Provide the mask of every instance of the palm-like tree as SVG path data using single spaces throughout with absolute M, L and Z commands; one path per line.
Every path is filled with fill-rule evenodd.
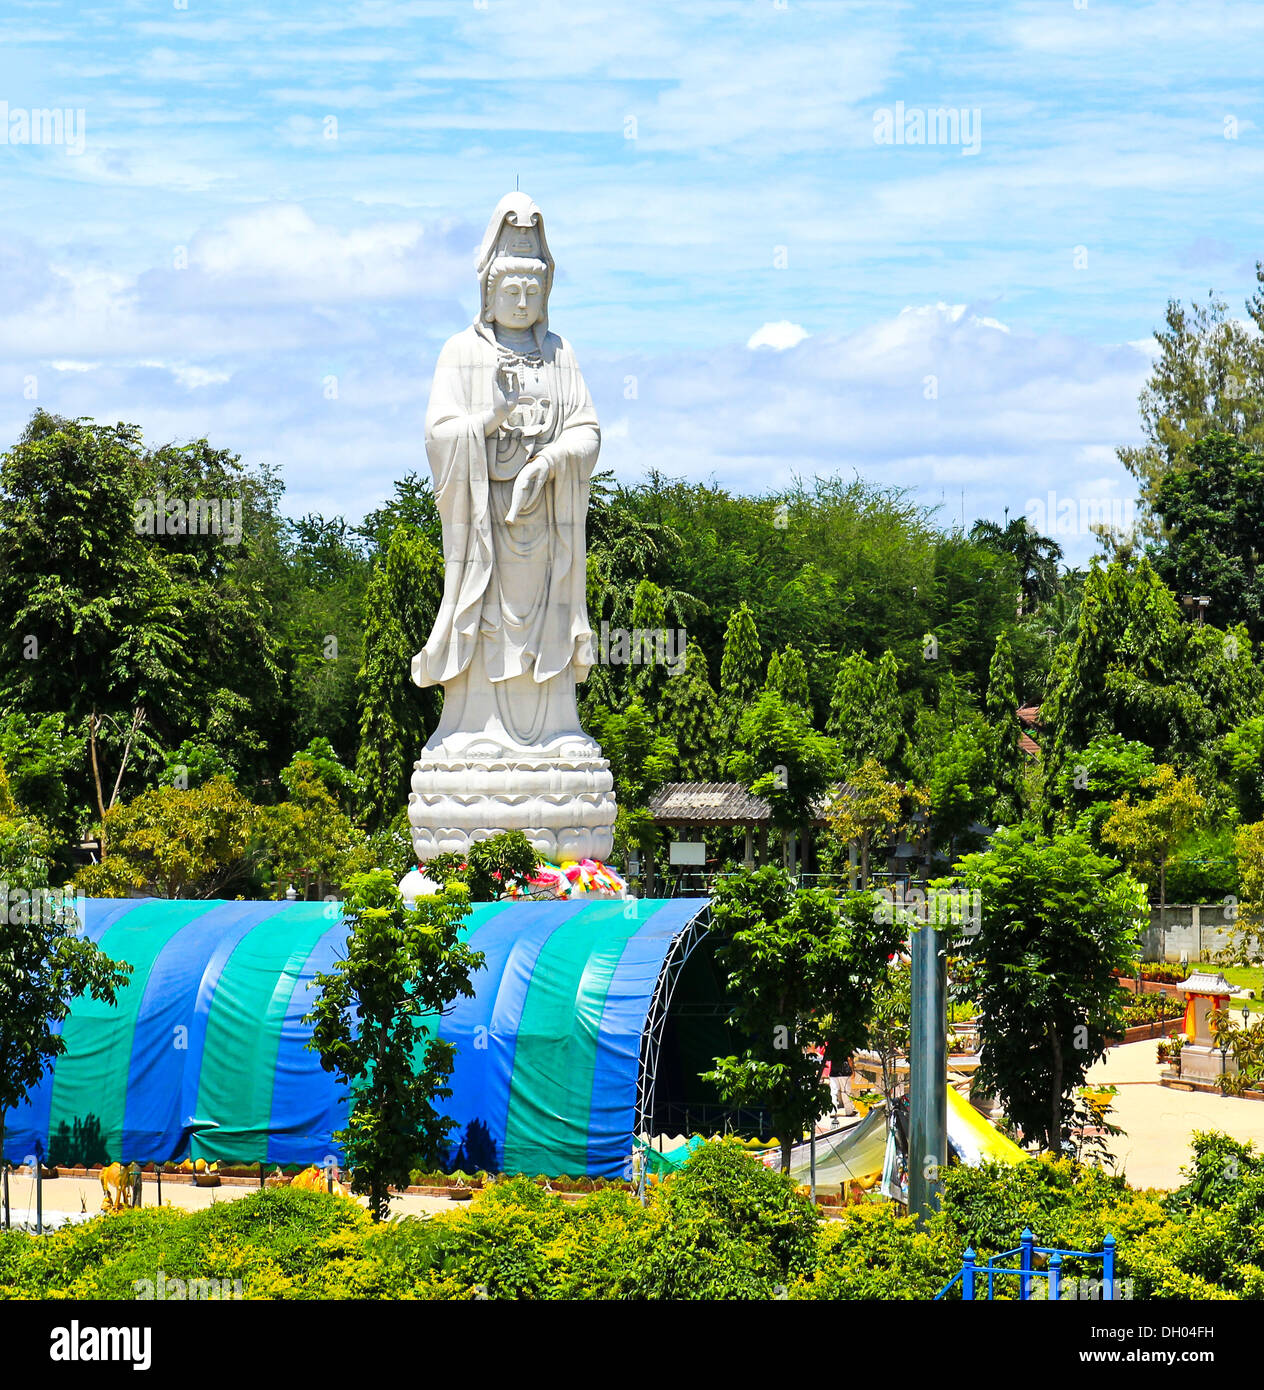
M 1014 560 L 1018 571 L 1022 613 L 1053 597 L 1059 588 L 1058 563 L 1063 557 L 1062 547 L 1053 539 L 1040 535 L 1024 516 L 1000 524 L 989 520 L 976 520 L 970 531 L 970 539 Z

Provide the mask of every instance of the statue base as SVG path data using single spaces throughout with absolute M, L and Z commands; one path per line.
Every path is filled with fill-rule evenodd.
M 408 813 L 417 861 L 423 865 L 440 853 L 464 853 L 472 843 L 509 830 L 522 831 L 539 855 L 555 863 L 586 859 L 605 861 L 612 852 L 616 808 L 611 771 L 597 744 L 589 739 L 567 739 L 555 748 L 512 750 L 480 746 L 476 737 L 457 750 L 447 741 L 434 750 L 425 749 L 414 767 Z

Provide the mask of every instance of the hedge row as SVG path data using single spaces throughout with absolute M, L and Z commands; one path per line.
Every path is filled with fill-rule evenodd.
M 656 1188 L 646 1207 L 625 1191 L 610 1188 L 569 1204 L 525 1178 L 496 1182 L 455 1212 L 374 1225 L 355 1203 L 317 1193 L 272 1188 L 190 1214 L 167 1208 L 120 1212 L 40 1238 L 17 1231 L 0 1236 L 0 1295 L 12 1298 L 133 1298 L 160 1283 L 170 1297 L 210 1290 L 252 1298 L 583 1299 L 931 1298 L 956 1270 L 967 1242 L 983 1256 L 1015 1246 L 1025 1226 L 1044 1244 L 1094 1250 L 1109 1232 L 1118 1239 L 1121 1289 L 1135 1298 L 1264 1298 L 1264 1171 L 1254 1150 L 1219 1135 L 1199 1135 L 1187 1184 L 1175 1194 L 1134 1191 L 1121 1179 L 1062 1160 L 1040 1159 L 1013 1167 L 953 1168 L 947 1173 L 944 1211 L 923 1232 L 887 1202 L 851 1208 L 841 1220 L 822 1221 L 802 1192 L 730 1143 L 704 1145 L 685 1169 Z M 1067 1276 L 1097 1273 L 1067 1265 Z

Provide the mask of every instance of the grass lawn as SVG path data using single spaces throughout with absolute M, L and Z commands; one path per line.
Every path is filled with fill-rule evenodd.
M 1255 966 L 1227 966 L 1221 968 L 1221 973 L 1231 984 L 1238 988 L 1245 987 L 1254 990 L 1257 997 L 1247 1003 L 1253 1013 L 1264 1013 L 1264 1001 L 1259 997 L 1264 990 L 1261 967 Z M 1236 1012 L 1241 1012 L 1242 1002 L 1238 1000 L 1231 1000 L 1230 1009 Z M 1214 971 L 1216 967 L 1207 967 Z

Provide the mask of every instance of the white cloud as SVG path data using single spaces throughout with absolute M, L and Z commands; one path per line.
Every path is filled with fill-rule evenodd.
M 766 323 L 749 338 L 746 345 L 748 349 L 767 347 L 779 352 L 796 346 L 808 336 L 807 332 L 802 326 L 786 320 Z

